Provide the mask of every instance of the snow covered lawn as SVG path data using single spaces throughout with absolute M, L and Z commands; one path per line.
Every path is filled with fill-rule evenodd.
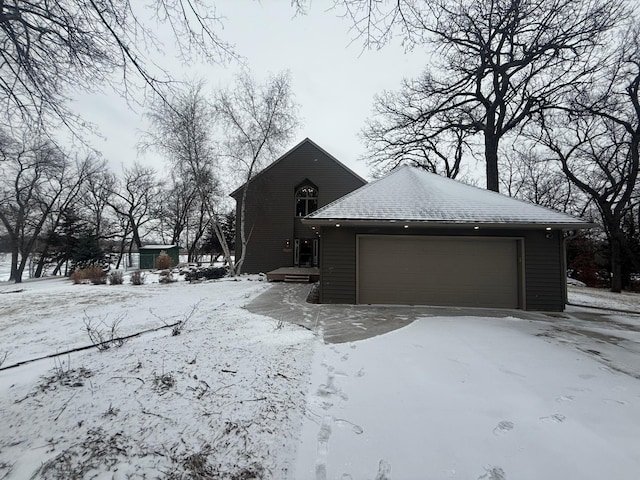
M 4 284 L 0 287 L 0 353 L 9 352 L 4 366 L 32 357 L 89 344 L 83 321 L 86 316 L 108 323 L 122 316 L 121 333 L 127 334 L 189 317 L 180 336 L 166 329 L 131 339 L 122 346 L 100 352 L 95 349 L 33 363 L 0 372 L 0 478 L 21 479 L 31 478 L 60 479 L 91 478 L 283 478 L 290 466 L 304 412 L 304 384 L 308 375 L 314 335 L 302 328 L 253 315 L 240 307 L 269 286 L 256 277 L 235 282 L 226 280 L 197 284 L 97 286 L 75 285 L 60 279 L 28 282 L 20 286 Z M 189 318 L 193 305 L 198 307 Z
M 0 479 L 76 479 L 199 478 L 319 480 L 489 479 L 636 479 L 640 468 L 640 315 L 594 313 L 574 306 L 560 314 L 524 314 L 506 318 L 491 316 L 426 316 L 401 329 L 373 338 L 345 344 L 324 344 L 310 331 L 249 312 L 242 307 L 270 286 L 255 277 L 245 277 L 238 281 L 224 280 L 196 284 L 96 286 L 74 285 L 63 279 L 37 280 L 20 285 L 0 284 L 0 358 L 7 351 L 4 367 L 24 360 L 89 344 L 84 321 L 108 324 L 120 318 L 120 333 L 125 335 L 186 319 L 181 335 L 171 336 L 171 328 L 145 334 L 107 351 L 88 350 L 0 371 Z M 581 300 L 603 303 L 602 292 L 578 289 Z M 640 296 L 623 297 L 628 310 L 640 310 Z M 351 323 L 345 309 L 345 329 Z

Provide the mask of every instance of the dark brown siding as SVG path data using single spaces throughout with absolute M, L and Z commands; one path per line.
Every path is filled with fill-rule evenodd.
M 532 231 L 527 234 L 525 244 L 525 270 L 526 292 L 526 310 L 537 310 L 560 311 L 564 310 L 564 286 L 562 282 L 566 282 L 566 272 L 562 272 L 562 235 L 557 231 L 548 232 L 544 231 Z
M 321 264 L 321 303 L 356 303 L 356 234 L 413 235 L 417 234 L 455 236 L 453 235 L 512 237 L 524 239 L 524 275 L 525 309 L 532 310 L 562 311 L 564 307 L 563 282 L 566 281 L 561 262 L 562 248 L 562 236 L 560 231 L 549 232 L 542 230 L 507 230 L 425 229 L 413 228 L 407 229 L 385 228 L 338 228 L 322 227 L 321 250 L 323 257 Z
M 356 246 L 354 229 L 329 228 L 322 231 L 321 244 L 321 270 L 320 303 L 333 303 L 356 304 Z
M 268 272 L 279 267 L 293 265 L 294 238 L 313 238 L 317 235 L 310 227 L 303 225 L 295 217 L 294 190 L 307 180 L 318 188 L 318 206 L 323 206 L 362 186 L 365 182 L 325 153 L 311 142 L 305 141 L 255 177 L 249 184 L 246 214 L 246 231 L 250 236 L 247 248 L 247 253 L 242 271 L 248 273 Z M 237 202 L 237 223 L 239 229 L 240 207 L 242 191 L 238 190 L 234 196 Z M 239 232 L 236 233 L 236 258 L 240 258 L 241 250 Z M 287 239 L 290 243 L 290 249 L 285 248 Z

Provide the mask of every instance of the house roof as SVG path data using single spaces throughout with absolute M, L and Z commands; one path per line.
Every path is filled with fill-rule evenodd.
M 302 141 L 293 147 L 268 166 L 253 176 L 250 181 L 252 181 L 261 175 L 275 167 L 280 162 L 293 152 L 305 144 L 308 143 L 312 145 L 341 167 L 347 172 L 359 179 L 364 183 L 367 181 L 342 163 L 329 153 L 307 137 Z M 234 198 L 238 193 L 240 193 L 246 183 L 240 186 L 231 193 L 229 195 Z
M 413 167 L 403 166 L 393 171 L 386 176 L 362 187 L 316 211 L 303 219 L 303 223 L 313 225 L 331 225 L 337 222 L 347 225 L 387 225 L 394 222 L 418 223 L 424 226 L 459 226 L 472 224 L 476 226 L 493 227 L 515 226 L 527 228 L 536 227 L 548 227 L 559 229 L 589 228 L 594 225 L 563 213 L 515 199 L 498 193 L 472 186 Z
M 150 249 L 168 249 L 173 248 L 178 246 L 174 244 L 168 245 L 155 244 L 157 245 L 146 245 L 142 246 L 139 250 Z

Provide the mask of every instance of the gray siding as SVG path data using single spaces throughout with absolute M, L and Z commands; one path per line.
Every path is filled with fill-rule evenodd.
M 321 245 L 321 257 L 320 303 L 328 303 L 356 304 L 356 246 L 354 230 L 350 229 L 331 228 L 322 230 Z
M 256 176 L 249 184 L 246 214 L 246 230 L 250 237 L 248 243 L 246 256 L 242 271 L 248 273 L 268 272 L 279 267 L 293 265 L 294 238 L 313 238 L 318 234 L 308 226 L 302 225 L 295 215 L 295 189 L 307 180 L 318 188 L 318 207 L 323 206 L 362 186 L 365 182 L 337 161 L 309 141 L 305 141 Z M 236 214 L 238 230 L 240 214 L 242 190 L 238 189 L 233 195 L 237 202 Z M 241 250 L 239 230 L 236 231 L 236 257 L 240 258 Z M 286 240 L 290 240 L 290 248 L 286 249 Z
M 356 303 L 356 234 L 417 235 L 415 234 L 454 236 L 454 235 L 512 237 L 524 239 L 524 283 L 525 309 L 532 310 L 563 311 L 564 306 L 563 283 L 566 277 L 562 269 L 562 236 L 560 231 L 549 232 L 542 230 L 504 230 L 440 229 L 354 228 L 342 227 L 338 228 L 322 227 L 321 250 L 323 257 L 321 264 L 321 303 Z
M 525 270 L 526 292 L 526 310 L 537 310 L 560 311 L 564 310 L 564 283 L 566 283 L 566 272 L 561 271 L 563 263 L 562 234 L 557 231 L 532 231 L 527 234 L 525 245 Z M 552 238 L 547 238 L 548 234 Z

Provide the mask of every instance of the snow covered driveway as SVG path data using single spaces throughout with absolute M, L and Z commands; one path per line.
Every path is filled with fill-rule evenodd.
M 625 319 L 637 327 L 622 331 L 616 322 L 608 328 L 617 344 L 608 344 L 606 336 L 590 336 L 584 322 L 561 313 L 561 319 L 540 315 L 540 320 L 478 317 L 434 317 L 419 319 L 403 329 L 358 342 L 322 346 L 316 353 L 307 402 L 307 421 L 304 425 L 294 479 L 333 479 L 504 479 L 533 480 L 600 479 L 635 480 L 640 472 L 640 338 L 640 316 Z M 610 364 L 622 366 L 629 374 L 613 369 Z M 566 327 L 574 322 L 578 324 L 573 332 Z M 601 335 L 607 328 L 598 325 Z M 564 328 L 556 328 L 560 319 Z

